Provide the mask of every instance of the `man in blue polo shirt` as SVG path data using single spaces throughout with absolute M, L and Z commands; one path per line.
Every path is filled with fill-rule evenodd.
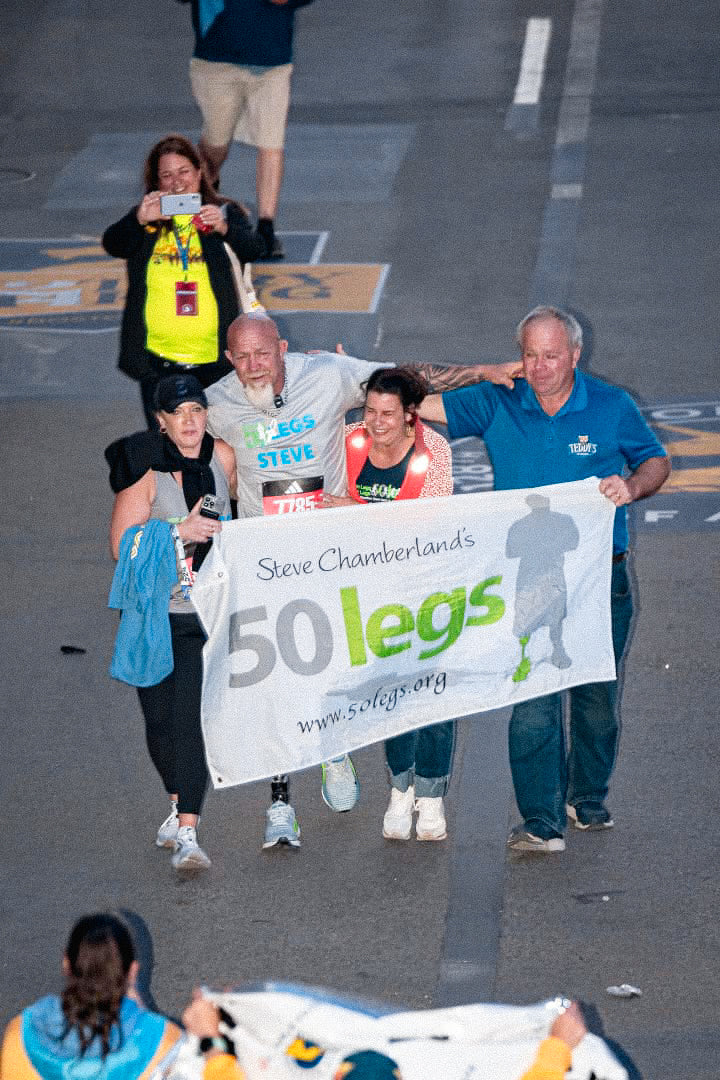
M 571 315 L 552 307 L 537 307 L 522 320 L 517 330 L 525 381 L 518 382 L 514 390 L 486 383 L 427 397 L 418 411 L 423 419 L 447 424 L 451 438 L 472 435 L 483 437 L 493 466 L 496 490 L 540 486 L 600 476 L 599 490 L 616 505 L 611 592 L 612 632 L 616 664 L 621 661 L 633 612 L 627 565 L 628 536 L 625 505 L 656 493 L 671 472 L 668 457 L 627 392 L 576 370 L 582 347 L 582 328 Z M 512 830 L 508 843 L 516 851 L 559 852 L 566 846 L 563 837 L 568 812 L 578 829 L 608 829 L 614 824 L 605 802 L 618 748 L 617 680 L 570 688 L 570 748 L 566 750 L 560 692 L 515 705 L 511 715 L 509 735 L 510 761 L 517 803 L 525 822 Z

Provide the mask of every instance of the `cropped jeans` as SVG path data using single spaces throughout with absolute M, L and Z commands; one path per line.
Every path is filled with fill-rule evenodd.
M 617 706 L 617 680 L 582 685 L 569 689 L 569 750 L 566 745 L 562 692 L 548 695 L 516 705 L 513 709 L 509 729 L 509 756 L 517 805 L 529 831 L 545 839 L 563 834 L 566 824 L 566 804 L 601 809 L 607 796 L 609 780 L 616 760 L 620 734 L 620 724 Z M 611 594 L 612 637 L 616 666 L 620 664 L 628 637 L 633 608 L 627 564 L 626 560 L 612 565 Z
M 404 793 L 413 784 L 416 797 L 443 797 L 447 792 L 451 770 L 455 735 L 455 722 L 450 720 L 405 733 L 385 741 L 386 760 L 391 774 L 391 786 Z

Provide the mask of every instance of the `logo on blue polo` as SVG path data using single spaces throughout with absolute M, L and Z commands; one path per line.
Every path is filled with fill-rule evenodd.
M 589 442 L 589 435 L 579 435 L 577 441 L 572 443 L 568 444 L 569 450 L 571 454 L 579 456 L 586 456 L 595 454 L 597 451 L 597 444 Z

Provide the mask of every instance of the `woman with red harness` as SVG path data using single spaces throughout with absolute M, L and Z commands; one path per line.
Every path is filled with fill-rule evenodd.
M 375 370 L 367 382 L 363 422 L 347 425 L 346 430 L 348 497 L 324 495 L 324 506 L 333 506 L 450 495 L 453 487 L 450 447 L 445 438 L 420 422 L 416 410 L 428 392 L 428 386 L 420 374 L 412 368 L 393 367 Z M 382 824 L 385 839 L 408 840 L 412 833 L 413 813 L 417 811 L 416 838 L 425 841 L 446 839 L 447 831 L 443 802 L 449 783 L 454 742 L 454 721 L 446 721 L 388 739 L 384 744 L 391 777 L 391 799 Z

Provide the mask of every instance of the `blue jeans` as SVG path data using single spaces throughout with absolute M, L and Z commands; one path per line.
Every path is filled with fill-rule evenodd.
M 447 721 L 402 734 L 385 741 L 386 758 L 391 775 L 391 786 L 403 792 L 414 784 L 416 797 L 443 797 L 448 789 L 454 745 L 455 721 Z
M 607 795 L 609 781 L 616 759 L 620 733 L 620 724 L 617 707 L 617 680 L 576 686 L 568 691 L 570 703 L 569 717 L 570 745 L 568 752 L 565 739 L 562 693 L 556 693 L 518 704 L 513 708 L 509 730 L 509 756 L 517 805 L 529 831 L 545 839 L 562 834 L 566 825 L 565 803 L 601 808 Z M 629 632 L 633 607 L 626 560 L 612 565 L 611 596 L 612 635 L 616 666 L 620 664 Z

